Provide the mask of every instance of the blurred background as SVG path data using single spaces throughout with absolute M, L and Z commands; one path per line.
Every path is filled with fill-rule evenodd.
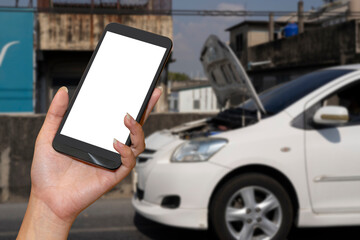
M 360 6 L 357 0 L 290 0 L 231 0 L 225 1 L 205 0 L 0 0 L 0 239 L 14 239 L 22 218 L 30 191 L 30 169 L 35 140 L 53 96 L 61 86 L 67 86 L 71 96 L 78 83 L 105 26 L 112 21 L 170 37 L 174 42 L 173 53 L 158 82 L 164 89 L 164 93 L 144 128 L 146 136 L 159 130 L 170 128 L 189 121 L 214 116 L 222 109 L 218 102 L 199 60 L 202 46 L 209 35 L 214 34 L 231 47 L 249 75 L 256 91 L 260 92 L 315 70 L 326 67 L 360 62 L 359 18 Z M 101 199 L 99 203 L 83 213 L 75 224 L 69 239 L 114 239 L 122 237 L 132 239 L 179 239 L 190 235 L 198 239 L 207 239 L 211 237 L 207 232 L 166 227 L 136 215 L 130 204 L 133 188 L 131 175 Z M 358 232 L 358 228 L 328 229 L 296 230 L 290 239 L 311 239 L 306 236 L 318 237 L 328 233 L 330 238 L 339 232 Z M 236 95 L 231 99 L 226 107 L 235 106 L 242 102 L 247 96 Z M 103 225 L 94 228 L 100 221 Z

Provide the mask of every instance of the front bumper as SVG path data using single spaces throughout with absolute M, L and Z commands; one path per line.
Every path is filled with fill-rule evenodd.
M 143 200 L 141 201 L 134 196 L 132 200 L 132 203 L 137 212 L 147 218 L 160 223 L 172 226 L 188 228 L 207 229 L 207 219 L 208 209 L 180 209 L 182 208 L 174 209 L 169 209 L 163 208 L 159 205 L 150 203 Z
M 133 201 L 133 205 L 138 213 L 152 220 L 172 226 L 201 229 L 207 229 L 208 221 L 208 205 L 212 194 L 217 184 L 228 171 L 228 169 L 210 162 L 188 163 L 173 163 L 155 158 L 148 161 L 154 161 L 153 164 L 146 163 L 142 167 L 140 163 L 136 168 L 137 176 L 137 180 L 136 184 L 139 194 L 135 194 Z M 169 208 L 162 206 L 162 201 L 169 196 L 177 196 L 180 200 L 180 204 L 174 208 Z

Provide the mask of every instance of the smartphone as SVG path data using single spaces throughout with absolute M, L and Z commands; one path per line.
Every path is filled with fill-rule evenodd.
M 112 146 L 114 138 L 125 144 L 130 145 L 129 131 L 122 122 L 127 112 L 139 122 L 144 112 L 161 73 L 169 57 L 172 46 L 172 41 L 166 37 L 116 23 L 110 23 L 105 29 L 76 90 L 53 141 L 53 147 L 57 151 L 83 161 L 109 169 L 115 169 L 121 166 L 121 157 Z

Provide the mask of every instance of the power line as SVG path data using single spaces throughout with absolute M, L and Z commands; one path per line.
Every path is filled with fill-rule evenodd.
M 172 15 L 193 16 L 230 16 L 270 16 L 268 15 L 273 12 L 274 16 L 280 16 L 297 15 L 297 11 L 250 11 L 242 10 L 238 11 L 230 10 L 172 10 Z M 344 12 L 341 13 L 337 12 L 303 12 L 302 15 L 305 16 L 314 16 L 318 15 L 323 16 L 336 16 L 340 15 L 355 16 L 360 16 L 360 12 L 350 12 L 352 13 Z
M 72 13 L 95 14 L 108 14 L 131 15 L 162 15 L 185 16 L 200 16 L 223 17 L 249 17 L 267 17 L 271 13 L 275 16 L 297 16 L 297 12 L 293 11 L 258 11 L 236 10 L 183 10 L 179 9 L 169 10 L 157 10 L 135 9 L 125 9 L 103 8 L 95 8 L 65 7 L 55 7 L 53 8 L 33 8 L 32 10 L 35 12 L 64 13 Z M 339 16 L 360 16 L 360 12 L 303 12 L 302 16 L 307 17 L 315 17 L 326 16 L 330 17 Z M 14 8 L 4 7 L 4 9 L 0 9 L 0 11 L 23 11 L 21 10 L 29 11 L 29 8 Z

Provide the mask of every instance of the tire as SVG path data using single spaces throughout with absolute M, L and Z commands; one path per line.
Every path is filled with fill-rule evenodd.
M 246 240 L 259 239 L 284 240 L 292 226 L 293 218 L 293 209 L 291 201 L 286 191 L 280 183 L 267 175 L 255 173 L 249 173 L 233 177 L 224 184 L 221 187 L 215 194 L 210 206 L 209 213 L 210 226 L 219 238 L 228 240 L 231 239 Z

